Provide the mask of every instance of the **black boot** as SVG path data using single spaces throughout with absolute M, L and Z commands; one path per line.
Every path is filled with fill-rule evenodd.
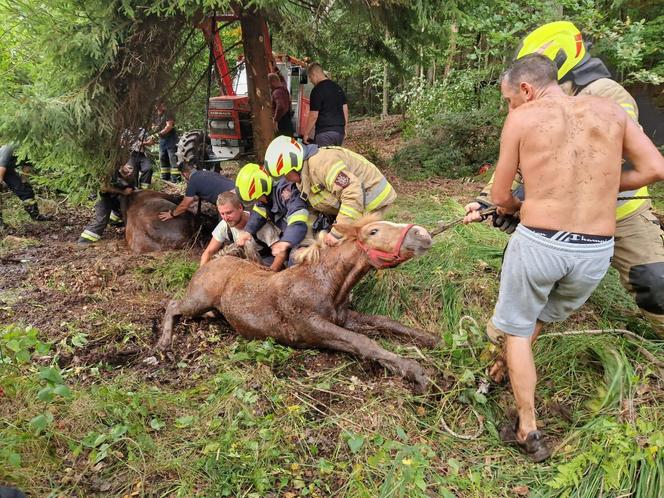
M 24 204 L 24 208 L 31 218 L 35 221 L 50 221 L 51 217 L 40 214 L 36 202 L 32 203 L 28 203 Z

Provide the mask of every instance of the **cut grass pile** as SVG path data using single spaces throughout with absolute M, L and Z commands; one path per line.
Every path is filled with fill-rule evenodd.
M 639 350 L 640 345 L 662 359 L 664 344 L 656 341 L 640 344 L 616 335 L 543 336 L 534 347 L 539 376 L 537 406 L 539 418 L 557 453 L 547 464 L 534 465 L 498 440 L 498 427 L 513 404 L 507 388 L 479 390 L 491 355 L 482 331 L 497 296 L 500 260 L 507 236 L 485 225 L 457 226 L 439 237 L 428 255 L 397 268 L 372 274 L 353 291 L 352 307 L 364 312 L 385 314 L 442 336 L 442 346 L 426 351 L 382 339 L 383 346 L 421 362 L 430 372 L 439 391 L 415 397 L 406 386 L 374 365 L 346 356 L 294 350 L 266 341 L 247 341 L 224 333 L 215 322 L 202 322 L 200 353 L 164 361 L 155 371 L 140 366 L 115 368 L 105 363 L 57 367 L 61 347 L 25 325 L 4 325 L 0 330 L 0 443 L 0 482 L 14 483 L 38 496 L 241 496 L 245 497 L 280 496 L 424 497 L 571 496 L 580 497 L 661 496 L 664 484 L 663 375 Z M 554 331 L 622 326 L 652 336 L 612 271 L 586 306 Z M 197 265 L 190 258 L 175 255 L 154 261 L 133 275 L 146 289 L 182 291 Z M 433 226 L 438 219 L 453 220 L 463 212 L 457 203 L 435 196 L 400 199 L 398 219 Z M 131 329 L 137 343 L 149 344 L 150 330 Z M 66 343 L 71 355 L 86 344 L 71 340 Z M 471 439 L 452 438 L 447 428 Z M 131 324 L 117 324 L 113 330 L 126 330 Z

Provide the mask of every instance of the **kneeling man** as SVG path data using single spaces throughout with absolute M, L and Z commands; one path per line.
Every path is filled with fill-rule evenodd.
M 243 233 L 251 214 L 245 210 L 239 198 L 235 192 L 229 191 L 219 194 L 217 201 L 217 209 L 222 221 L 216 226 L 212 233 L 212 238 L 201 256 L 200 266 L 206 264 L 223 246 L 237 242 Z M 270 246 L 279 241 L 279 231 L 274 225 L 267 223 L 257 231 L 256 237 L 259 248 L 259 255 L 265 260 L 272 261 Z
M 249 163 L 239 171 L 236 181 L 237 189 L 242 199 L 247 202 L 255 202 L 250 218 L 246 226 L 246 234 L 241 235 L 238 245 L 242 245 L 252 237 L 256 237 L 260 230 L 267 224 L 272 223 L 279 231 L 279 241 L 270 246 L 274 259 L 270 266 L 272 271 L 280 271 L 290 255 L 301 246 L 310 233 L 308 224 L 309 220 L 309 214 L 306 202 L 301 198 L 299 190 L 295 184 L 285 179 L 274 182 L 268 173 L 256 164 Z
M 556 67 L 548 58 L 535 54 L 517 60 L 503 76 L 501 90 L 510 110 L 502 132 L 499 158 L 491 195 L 501 214 L 512 214 L 519 211 L 521 222 L 508 244 L 501 274 L 500 292 L 492 320 L 493 325 L 505 335 L 505 357 L 519 416 L 513 431 L 502 431 L 504 439 L 516 444 L 535 461 L 546 460 L 550 452 L 537 429 L 534 403 L 536 376 L 531 344 L 544 324 L 564 320 L 584 303 L 607 272 L 613 250 L 616 198 L 618 191 L 641 187 L 664 177 L 664 160 L 658 150 L 620 106 L 608 99 L 590 96 L 567 97 L 558 84 Z M 518 168 L 523 176 L 526 196 L 523 202 L 512 195 L 511 186 Z M 634 170 L 620 173 L 623 154 L 634 164 Z M 467 221 L 473 221 L 477 212 L 468 212 Z

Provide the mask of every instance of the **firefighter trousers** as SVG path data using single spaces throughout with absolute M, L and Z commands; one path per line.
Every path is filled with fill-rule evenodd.
M 176 153 L 177 145 L 177 136 L 175 135 L 171 137 L 161 138 L 159 142 L 160 167 L 161 179 L 176 182 L 180 181 L 180 173 L 177 164 L 177 157 Z
M 97 242 L 101 237 L 110 219 L 112 211 L 120 212 L 120 203 L 118 195 L 112 195 L 102 194 L 97 202 L 95 206 L 95 212 L 94 219 L 88 224 L 80 235 L 80 239 L 91 242 Z
M 23 207 L 33 220 L 39 218 L 39 212 L 33 188 L 27 181 L 24 181 L 20 174 L 13 168 L 8 168 L 5 173 L 4 177 L 4 181 L 8 187 L 22 202 Z
M 614 254 L 612 264 L 619 272 L 622 285 L 633 295 L 637 305 L 645 316 L 651 323 L 659 335 L 664 337 L 664 233 L 657 218 L 648 204 L 646 207 L 627 217 L 617 221 L 616 228 Z
M 150 187 L 152 180 L 152 176 L 153 172 L 152 167 L 152 163 L 149 157 L 144 152 L 131 151 L 128 163 L 138 170 L 139 174 L 139 184 L 141 189 L 146 189 Z

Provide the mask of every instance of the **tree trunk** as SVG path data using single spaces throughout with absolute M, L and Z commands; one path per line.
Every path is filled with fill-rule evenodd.
M 274 135 L 272 116 L 271 95 L 268 82 L 269 60 L 266 52 L 265 27 L 265 20 L 261 13 L 253 9 L 243 8 L 240 12 L 240 21 L 242 33 L 242 39 L 248 79 L 248 93 L 252 114 L 252 123 L 255 153 L 259 164 L 263 163 L 265 152 Z
M 458 29 L 456 22 L 453 22 L 450 28 L 450 34 L 448 50 L 447 59 L 443 74 L 443 79 L 447 78 L 452 68 L 452 66 L 456 52 L 456 44 Z
M 382 106 L 381 119 L 385 119 L 388 115 L 389 111 L 389 93 L 388 64 L 387 60 L 384 61 L 383 74 L 382 97 Z M 386 38 L 386 43 L 389 37 L 389 32 L 386 30 L 385 34 Z

